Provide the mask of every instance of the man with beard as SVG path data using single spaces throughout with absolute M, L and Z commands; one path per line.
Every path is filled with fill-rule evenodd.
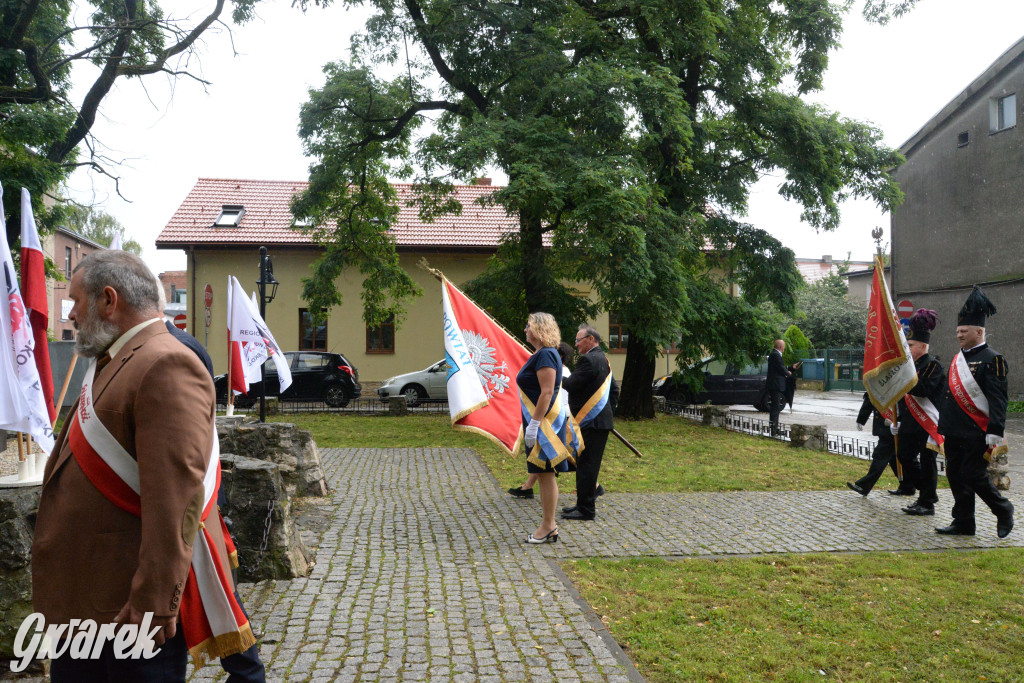
M 79 330 L 76 352 L 91 360 L 80 395 L 66 421 L 45 470 L 32 551 L 33 603 L 49 625 L 69 624 L 73 620 L 92 620 L 98 624 L 149 624 L 158 653 L 150 659 L 124 659 L 112 641 L 96 647 L 97 658 L 80 660 L 70 648 L 52 661 L 52 681 L 184 681 L 188 653 L 198 662 L 248 649 L 255 643 L 251 629 L 234 597 L 223 523 L 212 500 L 219 475 L 212 381 L 199 359 L 166 331 L 160 320 L 156 279 L 139 258 L 122 250 L 93 253 L 74 269 L 69 292 L 74 305 L 69 317 Z

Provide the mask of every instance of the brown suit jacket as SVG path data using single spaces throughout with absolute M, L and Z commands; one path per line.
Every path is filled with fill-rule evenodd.
M 153 323 L 139 331 L 98 374 L 93 385 L 95 413 L 106 428 L 139 463 L 141 519 L 112 505 L 88 480 L 72 454 L 66 435 L 79 403 L 68 416 L 46 466 L 32 553 L 33 600 L 36 611 L 43 613 L 47 623 L 68 623 L 70 619 L 93 619 L 100 623 L 110 622 L 129 599 L 137 610 L 167 617 L 177 613 L 187 577 L 202 506 L 204 473 L 210 456 L 214 431 L 215 400 L 212 379 L 194 353 L 175 339 L 161 324 Z M 230 581 L 230 570 L 216 507 L 206 522 Z

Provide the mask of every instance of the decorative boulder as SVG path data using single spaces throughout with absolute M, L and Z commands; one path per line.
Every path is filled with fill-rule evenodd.
M 253 582 L 268 579 L 284 579 L 307 575 L 309 571 L 309 553 L 302 541 L 291 512 L 291 502 L 281 475 L 281 467 L 275 463 L 243 456 L 221 453 L 223 490 L 228 502 L 222 513 L 230 522 L 232 536 L 237 548 L 239 563 L 239 577 L 241 581 Z
M 261 423 L 250 420 L 240 420 L 237 416 L 216 418 L 221 454 L 228 453 L 271 462 L 280 466 L 281 475 L 289 498 L 297 496 L 325 497 L 329 492 L 320 457 L 315 442 L 309 432 L 289 423 Z
M 13 647 L 15 635 L 25 618 L 34 611 L 32 607 L 31 552 L 34 534 L 34 526 L 41 490 L 38 486 L 0 489 L 0 660 L 14 657 Z
M 388 398 L 389 414 L 391 416 L 404 416 L 408 414 L 408 406 L 406 397 L 403 394 L 398 396 L 392 396 Z
M 730 414 L 730 410 L 728 407 L 712 405 L 703 406 L 702 424 L 726 428 Z
M 827 427 L 816 425 L 811 425 L 793 424 L 790 428 L 790 445 L 793 447 L 801 447 L 816 450 L 827 450 Z

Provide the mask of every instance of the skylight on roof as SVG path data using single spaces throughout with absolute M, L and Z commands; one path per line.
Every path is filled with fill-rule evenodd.
M 237 227 L 245 213 L 243 205 L 223 205 L 220 214 L 214 223 L 214 227 Z
M 308 217 L 293 216 L 293 221 L 292 226 L 296 228 L 306 228 L 313 227 L 314 223 L 312 219 Z

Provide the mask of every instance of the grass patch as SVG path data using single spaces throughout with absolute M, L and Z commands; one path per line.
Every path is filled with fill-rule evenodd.
M 1008 403 L 1007 412 L 1014 413 L 1024 413 L 1024 401 L 1009 401 Z
M 1023 678 L 1019 647 L 1024 637 L 1024 604 L 1020 576 L 1024 550 L 1013 548 L 971 552 L 778 555 L 747 559 L 665 561 L 658 559 L 570 561 L 563 567 L 649 682 L 778 680 L 785 681 L 1009 681 Z
M 614 492 L 781 491 L 844 489 L 846 482 L 860 477 L 868 470 L 868 461 L 791 447 L 784 443 L 700 425 L 684 418 L 660 415 L 652 421 L 620 422 L 617 429 L 645 455 L 638 460 L 613 435 L 609 440 L 602 464 L 600 480 L 605 487 Z M 463 447 L 475 449 L 504 488 L 520 484 L 526 477 L 525 456 L 510 456 L 482 436 L 453 430 L 446 415 L 412 415 L 401 418 L 320 414 L 277 415 L 267 419 L 291 422 L 311 431 L 319 447 Z M 895 488 L 898 482 L 888 469 L 877 485 L 877 489 Z M 574 486 L 574 476 L 560 478 L 561 489 L 570 491 Z

